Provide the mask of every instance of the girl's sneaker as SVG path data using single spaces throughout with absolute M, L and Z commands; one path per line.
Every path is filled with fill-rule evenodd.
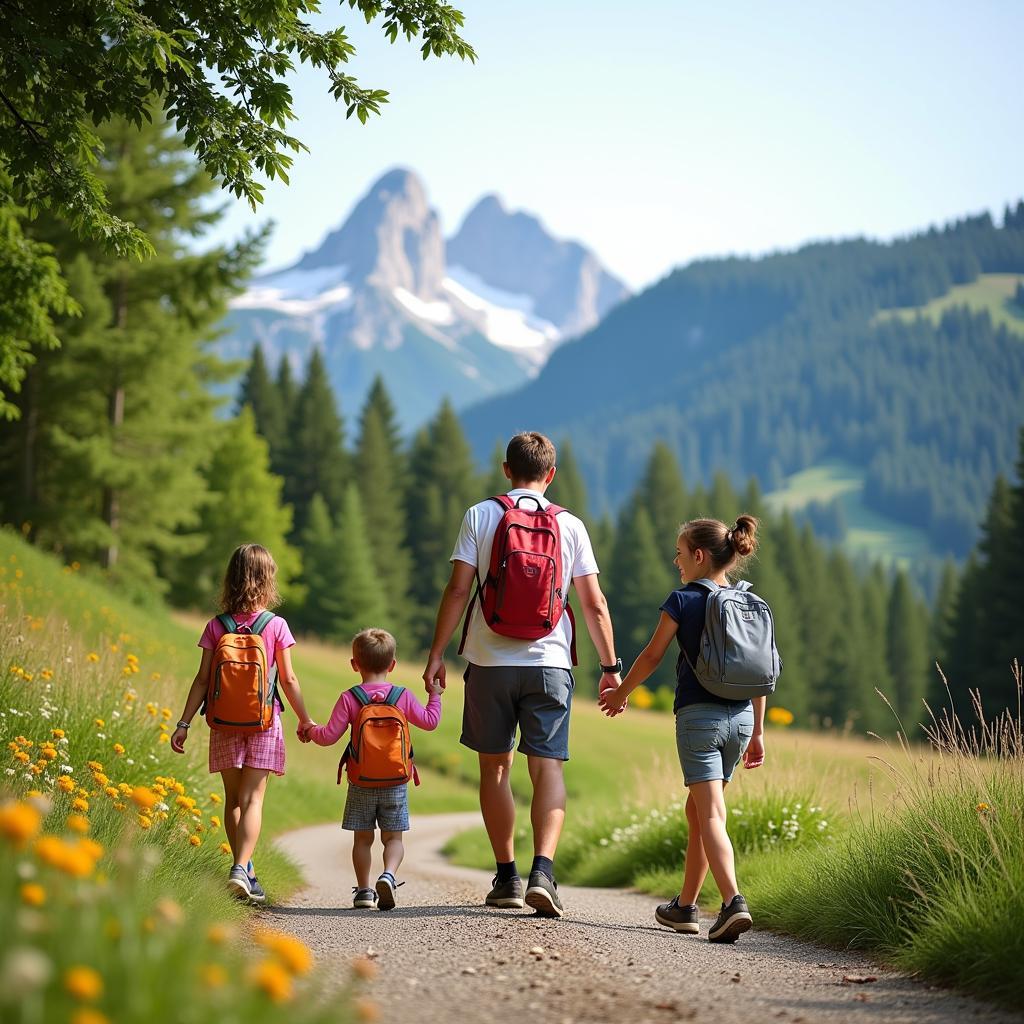
M 378 897 L 375 889 L 367 888 L 353 887 L 353 909 L 373 909 L 377 904 Z
M 736 941 L 739 936 L 749 930 L 752 926 L 752 918 L 743 895 L 737 894 L 728 905 L 723 903 L 721 910 L 716 921 L 709 931 L 709 942 L 731 943 Z
M 240 898 L 247 898 L 251 897 L 251 885 L 247 871 L 242 865 L 234 865 L 230 870 L 228 881 L 229 890 L 236 896 Z
M 265 903 L 267 899 L 266 893 L 255 875 L 249 876 L 250 892 L 250 899 L 258 903 Z
M 396 906 L 395 895 L 395 891 L 398 885 L 404 883 L 397 883 L 392 873 L 385 871 L 379 877 L 376 883 L 376 891 L 378 904 L 378 908 L 383 911 L 387 911 L 392 909 Z
M 679 932 L 693 934 L 699 933 L 699 912 L 696 906 L 681 906 L 677 895 L 671 902 L 657 906 L 655 913 L 655 918 L 658 923 Z

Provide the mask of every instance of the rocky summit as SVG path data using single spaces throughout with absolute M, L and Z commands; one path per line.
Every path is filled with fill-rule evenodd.
M 351 416 L 361 404 L 376 373 L 384 375 L 404 429 L 411 430 L 431 416 L 445 395 L 458 407 L 514 389 L 536 375 L 558 343 L 594 325 L 629 292 L 583 245 L 553 238 L 533 215 L 507 211 L 497 196 L 487 196 L 474 206 L 456 235 L 446 244 L 436 212 L 431 208 L 423 182 L 410 170 L 397 168 L 385 173 L 360 200 L 344 222 L 290 268 L 254 278 L 247 291 L 233 300 L 218 346 L 224 357 L 246 359 L 259 343 L 271 367 L 286 356 L 300 373 L 313 345 L 321 347 L 343 413 Z

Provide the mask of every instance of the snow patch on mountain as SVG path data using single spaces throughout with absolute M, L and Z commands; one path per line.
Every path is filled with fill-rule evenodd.
M 295 268 L 257 278 L 245 292 L 231 300 L 230 305 L 232 309 L 266 309 L 296 316 L 307 316 L 346 306 L 352 298 L 352 289 L 346 282 L 347 268 L 343 265 L 304 270 Z
M 397 301 L 412 315 L 423 321 L 440 326 L 451 326 L 455 321 L 455 317 L 450 305 L 444 301 L 426 301 L 414 295 L 406 289 L 401 287 L 394 287 L 391 292 Z

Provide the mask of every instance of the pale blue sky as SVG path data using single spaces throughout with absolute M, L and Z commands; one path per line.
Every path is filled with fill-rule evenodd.
M 387 88 L 392 96 L 382 116 L 361 127 L 327 96 L 324 78 L 304 69 L 295 79 L 296 133 L 312 150 L 296 159 L 290 188 L 271 182 L 257 214 L 235 201 L 214 236 L 220 241 L 272 218 L 277 226 L 267 251 L 267 268 L 286 266 L 336 226 L 379 174 L 398 164 L 421 174 L 448 235 L 482 193 L 497 192 L 513 207 L 534 212 L 558 235 L 582 240 L 635 288 L 696 257 L 789 248 L 807 240 L 863 234 L 884 239 L 970 212 L 1001 209 L 1024 195 L 1024 52 L 1024 2 L 799 3 L 570 0 L 452 0 L 466 15 L 465 34 L 480 54 L 476 66 L 448 59 L 423 62 L 415 45 L 388 43 L 325 0 L 326 22 L 348 24 L 360 51 L 350 68 L 365 85 Z

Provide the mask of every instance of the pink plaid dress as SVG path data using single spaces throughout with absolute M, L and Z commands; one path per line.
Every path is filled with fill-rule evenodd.
M 267 770 L 281 777 L 285 771 L 285 742 L 279 710 L 275 707 L 273 725 L 263 733 L 237 734 L 210 730 L 209 769 L 210 773 L 218 773 L 226 769 L 248 767 Z M 295 641 L 285 620 L 276 615 L 263 632 L 263 636 L 269 664 L 275 661 L 277 651 L 294 646 Z M 197 646 L 213 650 L 225 631 L 221 623 L 214 617 L 207 625 Z M 251 625 L 261 612 L 233 616 L 240 625 Z

